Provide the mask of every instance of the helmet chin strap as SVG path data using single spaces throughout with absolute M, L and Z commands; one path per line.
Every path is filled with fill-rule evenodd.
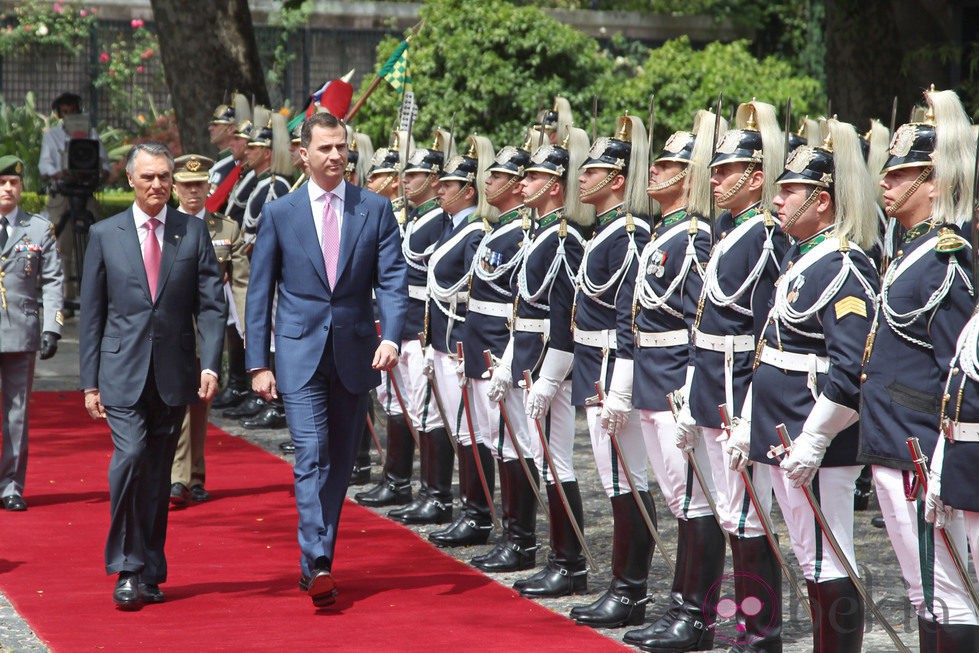
M 686 177 L 689 171 L 689 167 L 685 167 L 682 171 L 665 181 L 657 184 L 652 184 L 647 187 L 647 193 L 660 191 L 670 187 L 677 183 Z
M 613 180 L 616 175 L 621 174 L 621 171 L 617 169 L 611 169 L 606 177 L 591 188 L 579 188 L 579 197 L 583 199 L 592 195 L 598 192 Z
M 719 205 L 735 196 L 745 184 L 750 176 L 755 170 L 756 166 L 756 162 L 752 161 L 746 167 L 740 178 L 730 190 L 721 196 L 716 198 L 715 202 Z
M 379 194 L 383 194 L 383 191 L 388 188 L 396 176 L 392 174 L 388 174 L 387 178 L 385 180 L 374 192 Z
M 782 231 L 786 232 L 805 212 L 816 200 L 820 191 L 820 187 L 816 186 L 812 191 L 804 202 L 799 207 L 781 226 Z
M 462 196 L 465 191 L 471 184 L 470 182 L 465 182 L 460 188 L 458 192 L 448 199 L 441 202 L 443 207 L 447 205 L 451 206 L 456 200 Z
M 925 166 L 920 174 L 902 195 L 886 209 L 887 215 L 893 217 L 896 211 L 900 209 L 919 188 L 924 181 L 930 176 L 933 169 L 932 166 Z
M 544 195 L 556 182 L 558 178 L 555 176 L 551 176 L 547 183 L 538 191 L 529 197 L 525 198 L 524 204 L 528 205 L 532 205 L 534 201 Z
M 514 176 L 511 176 L 510 180 L 496 192 L 491 194 L 487 195 L 487 201 L 491 202 L 502 196 L 506 192 L 517 182 L 519 178 Z
M 410 198 L 416 197 L 425 191 L 430 187 L 431 183 L 435 176 L 435 172 L 429 174 L 426 178 L 424 183 L 418 188 L 414 190 L 408 189 L 406 187 L 406 196 Z

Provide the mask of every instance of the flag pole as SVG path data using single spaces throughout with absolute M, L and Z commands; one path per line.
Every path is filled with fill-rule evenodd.
M 363 105 L 384 78 L 379 73 L 357 101 L 344 118 L 345 122 L 349 122 L 359 111 Z M 406 44 L 410 43 L 411 39 L 419 32 L 423 24 L 423 20 L 409 30 L 409 33 L 403 42 Z

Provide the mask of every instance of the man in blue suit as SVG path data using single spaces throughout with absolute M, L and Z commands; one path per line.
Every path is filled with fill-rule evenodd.
M 301 587 L 319 608 L 335 601 L 336 585 L 331 573 L 338 524 L 357 445 L 366 416 L 369 390 L 380 383 L 380 370 L 389 370 L 396 364 L 407 301 L 406 265 L 401 252 L 399 230 L 388 199 L 343 181 L 348 156 L 344 123 L 327 112 L 311 116 L 302 127 L 300 153 L 311 180 L 298 190 L 268 204 L 263 209 L 251 263 L 251 278 L 246 301 L 246 365 L 252 374 L 253 389 L 268 401 L 282 394 L 295 451 L 294 480 L 299 519 L 298 536 L 301 552 Z M 277 292 L 275 331 L 276 374 L 269 369 L 273 299 Z M 375 295 L 381 328 L 381 344 L 375 331 L 372 289 Z
M 227 309 L 214 249 L 205 223 L 167 206 L 172 186 L 173 158 L 166 146 L 158 143 L 136 144 L 127 159 L 126 172 L 135 193 L 134 206 L 93 226 L 83 268 L 79 333 L 81 386 L 85 391 L 85 408 L 94 419 L 107 418 L 114 447 L 109 472 L 111 522 L 105 552 L 106 572 L 119 575 L 112 599 L 120 609 L 131 610 L 165 600 L 159 584 L 166 580 L 167 568 L 164 552 L 170 487 L 170 472 L 187 404 L 210 400 L 217 390 Z M 199 367 L 194 334 L 195 318 L 199 340 Z

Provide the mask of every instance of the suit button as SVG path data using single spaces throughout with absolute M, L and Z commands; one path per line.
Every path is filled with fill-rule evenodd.
M 861 383 L 866 382 L 866 381 L 868 377 L 866 373 L 862 373 L 860 376 L 860 379 Z

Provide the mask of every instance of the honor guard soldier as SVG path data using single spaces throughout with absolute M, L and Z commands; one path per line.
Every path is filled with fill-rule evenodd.
M 348 126 L 349 142 L 348 160 L 345 177 L 347 181 L 359 186 L 364 186 L 373 157 L 374 151 L 372 141 L 368 135 L 357 131 Z
M 942 412 L 955 418 L 958 396 L 943 393 L 959 337 L 975 306 L 971 249 L 959 233 L 959 226 L 972 217 L 975 138 L 958 97 L 951 91 L 924 93 L 929 110 L 923 122 L 901 125 L 892 139 L 882 181 L 885 210 L 906 230 L 893 259 L 883 276 L 874 323 L 864 352 L 860 413 L 860 460 L 871 464 L 878 497 L 888 532 L 908 587 L 908 595 L 918 617 L 921 650 L 974 650 L 974 631 L 979 620 L 947 548 L 932 528 L 923 524 L 925 506 L 920 497 L 907 500 L 913 466 L 905 439 L 910 436 L 918 438 L 923 455 L 933 457 Z M 945 522 L 945 530 L 961 551 L 966 550 L 961 514 Z M 973 643 L 957 649 L 959 638 Z
M 35 368 L 35 352 L 39 351 L 42 361 L 55 355 L 63 324 L 63 269 L 56 245 L 53 224 L 41 216 L 26 213 L 18 206 L 22 195 L 24 162 L 15 155 L 0 156 L 0 385 L 3 391 L 2 449 L 0 453 L 0 500 L 5 511 L 23 511 L 28 508 L 23 498 L 27 468 L 29 400 Z
M 209 188 L 209 175 L 215 161 L 202 155 L 188 154 L 175 159 L 173 177 L 175 194 L 179 203 L 178 210 L 205 221 L 225 285 L 225 297 L 231 299 L 228 313 L 234 317 L 230 329 L 243 330 L 244 307 L 249 275 L 249 261 L 245 253 L 240 228 L 234 220 L 206 210 L 205 203 Z M 188 500 L 203 502 L 211 498 L 205 487 L 205 445 L 210 403 L 203 400 L 189 406 L 184 418 L 171 470 L 171 505 L 179 507 L 187 505 Z
M 512 334 L 510 373 L 518 387 L 524 387 L 521 377 L 528 370 L 533 380 L 524 399 L 525 410 L 538 441 L 546 439 L 547 452 L 542 444 L 534 450 L 539 476 L 545 480 L 548 502 L 551 550 L 545 568 L 513 585 L 523 596 L 538 598 L 563 596 L 587 591 L 587 567 L 582 544 L 576 533 L 584 529 L 582 500 L 573 465 L 575 410 L 571 402 L 570 372 L 573 359 L 573 341 L 571 335 L 571 309 L 574 298 L 574 281 L 584 250 L 584 232 L 594 225 L 594 209 L 579 202 L 577 172 L 588 151 L 588 136 L 579 128 L 570 128 L 559 145 L 544 144 L 534 152 L 519 186 L 525 206 L 537 212 L 537 222 L 516 275 L 514 320 Z M 494 373 L 493 395 L 499 394 L 506 377 L 502 363 Z
M 570 104 L 566 98 L 555 96 L 552 109 L 541 112 L 538 118 L 538 122 L 544 135 L 552 145 L 559 145 L 559 141 L 568 134 L 573 124 L 573 116 Z
M 705 273 L 704 284 L 692 335 L 694 346 L 694 370 L 686 396 L 690 399 L 678 413 L 678 447 L 688 451 L 706 446 L 714 482 L 719 519 L 731 542 L 735 573 L 750 575 L 758 582 L 735 583 L 736 602 L 739 606 L 747 596 L 760 596 L 765 584 L 778 596 L 781 586 L 780 571 L 757 512 L 759 508 L 752 504 L 742 476 L 731 468 L 731 456 L 718 439 L 724 439 L 718 406 L 723 404 L 730 415 L 747 418 L 750 407 L 749 389 L 757 337 L 762 328 L 787 242 L 769 211 L 775 192 L 774 181 L 783 169 L 784 145 L 773 106 L 754 101 L 739 106 L 736 129 L 726 132 L 720 140 L 711 163 L 711 183 L 716 206 L 724 210 L 715 224 L 715 245 Z M 776 606 L 766 604 L 758 614 L 738 613 L 738 645 L 745 651 L 781 651 L 781 616 Z M 750 477 L 766 514 L 771 506 L 771 477 L 766 468 L 755 468 Z
M 647 600 L 647 576 L 654 543 L 643 513 L 655 520 L 655 508 L 647 487 L 646 454 L 637 412 L 632 409 L 633 351 L 632 310 L 639 255 L 649 239 L 649 199 L 647 195 L 649 157 L 646 132 L 640 119 L 626 115 L 618 118 L 616 136 L 599 138 L 593 145 L 579 173 L 579 198 L 596 209 L 595 233 L 587 243 L 577 277 L 577 288 L 571 326 L 575 345 L 572 378 L 572 404 L 584 407 L 597 469 L 612 509 L 612 578 L 610 588 L 590 605 L 573 607 L 569 616 L 579 624 L 610 628 L 642 624 Z M 606 395 L 604 409 L 590 400 L 597 387 Z
M 257 131 L 267 124 L 270 119 L 271 113 L 265 106 L 255 106 L 253 113 L 253 120 L 245 120 L 239 122 L 231 145 L 232 151 L 242 163 L 241 175 L 229 192 L 227 201 L 222 213 L 234 219 L 241 225 L 247 210 L 247 203 L 258 182 L 258 177 L 247 160 L 247 147 L 253 135 L 253 131 Z
M 212 193 L 221 186 L 233 171 L 237 170 L 235 181 L 240 173 L 241 159 L 236 157 L 232 148 L 237 122 L 251 118 L 251 111 L 247 99 L 239 93 L 233 93 L 231 105 L 220 104 L 214 111 L 208 126 L 208 130 L 210 142 L 218 149 L 219 153 L 215 163 L 211 168 L 209 174 L 209 185 Z
M 474 557 L 470 564 L 484 572 L 511 572 L 535 567 L 537 546 L 536 533 L 537 502 L 535 492 L 540 482 L 534 459 L 536 432 L 532 435 L 523 404 L 523 392 L 512 385 L 512 351 L 510 332 L 513 314 L 516 273 L 522 261 L 533 230 L 532 210 L 523 205 L 520 182 L 530 161 L 530 144 L 535 134 L 532 130 L 522 148 L 508 146 L 501 149 L 487 171 L 482 186 L 481 199 L 494 210 L 483 213 L 492 229 L 481 241 L 475 257 L 466 320 L 462 336 L 466 372 L 478 429 L 487 436 L 485 440 L 499 466 L 504 537 L 488 553 Z M 488 370 L 485 351 L 498 363 Z M 493 383 L 500 368 L 501 379 Z
M 686 454 L 676 447 L 676 424 L 667 397 L 677 389 L 686 387 L 688 373 L 692 373 L 691 332 L 702 287 L 703 270 L 709 258 L 711 244 L 709 164 L 714 142 L 715 121 L 718 131 L 726 131 L 726 122 L 708 111 L 697 112 L 693 132 L 679 131 L 672 134 L 650 167 L 647 194 L 660 205 L 662 215 L 639 259 L 632 317 L 635 341 L 632 404 L 637 411 L 649 461 L 668 506 L 677 519 L 678 545 L 674 577 L 668 609 L 646 628 L 625 633 L 625 643 L 657 650 L 683 651 L 713 648 L 713 615 L 706 612 L 703 606 L 716 604 L 724 565 L 725 540 L 702 487 L 688 467 Z M 706 450 L 702 446 L 694 451 L 701 469 L 710 470 Z
M 432 368 L 431 380 L 440 395 L 445 416 L 453 422 L 448 425 L 450 434 L 456 440 L 459 465 L 459 489 L 462 511 L 448 527 L 429 533 L 429 540 L 442 548 L 486 543 L 493 527 L 493 493 L 495 482 L 490 435 L 480 428 L 481 422 L 474 419 L 469 402 L 463 393 L 471 393 L 465 382 L 465 372 L 456 352 L 464 334 L 471 272 L 477 248 L 485 233 L 479 202 L 481 191 L 477 176 L 493 162 L 492 146 L 487 139 L 471 135 L 469 152 L 465 155 L 452 157 L 446 164 L 436 187 L 441 206 L 451 221 L 451 230 L 442 237 L 429 262 L 428 289 L 431 303 L 429 319 L 430 350 L 426 358 L 426 368 Z
M 859 653 L 862 649 L 864 604 L 839 557 L 843 554 L 856 569 L 853 536 L 853 491 L 862 466 L 856 462 L 860 363 L 879 286 L 875 264 L 867 253 L 877 242 L 878 230 L 873 179 L 868 174 L 853 125 L 827 120 L 828 134 L 821 146 L 802 146 L 789 157 L 774 201 L 782 231 L 795 240 L 783 262 L 757 356 L 752 391 L 749 457 L 756 467 L 770 465 L 774 491 L 789 531 L 792 547 L 805 575 L 813 618 L 814 652 Z M 802 488 L 810 484 L 827 521 L 842 551 L 822 533 Z M 781 443 L 775 427 L 783 423 L 795 439 L 779 467 L 768 451 Z M 747 462 L 742 442 L 735 460 L 741 470 Z
M 394 371 L 401 386 L 408 413 L 403 429 L 388 430 L 388 457 L 396 456 L 398 462 L 392 462 L 391 477 L 385 470 L 385 488 L 379 485 L 357 500 L 367 505 L 404 505 L 388 513 L 389 517 L 407 524 L 441 524 L 452 520 L 452 483 L 454 452 L 447 429 L 441 418 L 429 378 L 424 373 L 426 352 L 418 334 L 427 341 L 431 308 L 428 298 L 427 282 L 429 261 L 440 240 L 452 226 L 450 220 L 440 206 L 435 187 L 445 161 L 445 151 L 450 151 L 451 139 L 445 132 L 437 132 L 432 148 L 417 148 L 408 155 L 403 174 L 404 197 L 414 205 L 404 226 L 402 249 L 408 268 L 408 304 L 402 336 L 400 360 Z M 412 499 L 410 476 L 414 448 L 407 419 L 417 433 L 419 441 L 420 483 L 418 494 Z

